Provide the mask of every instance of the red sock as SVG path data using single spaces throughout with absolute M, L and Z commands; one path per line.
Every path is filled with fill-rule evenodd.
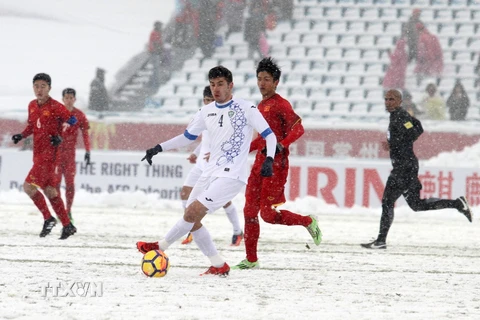
M 246 256 L 247 260 L 251 262 L 255 262 L 258 260 L 257 253 L 257 246 L 260 233 L 260 228 L 258 218 L 253 218 L 255 219 L 251 219 L 245 221 L 244 239 L 246 251 Z
M 31 198 L 36 207 L 39 209 L 43 216 L 44 220 L 50 219 L 52 217 L 47 205 L 44 195 L 41 192 L 37 191 Z
M 70 221 L 70 220 L 66 212 L 65 207 L 63 201 L 59 195 L 58 194 L 55 198 L 51 198 L 49 199 L 52 206 L 54 210 L 61 222 L 63 226 L 69 225 Z
M 67 213 L 71 212 L 71 208 L 72 206 L 75 193 L 75 189 L 73 184 L 72 186 L 67 186 L 65 196 L 66 194 L 66 211 Z
M 305 227 L 307 227 L 312 221 L 312 219 L 308 216 L 304 216 L 294 213 L 291 212 L 287 210 L 280 210 L 280 214 L 276 216 L 277 221 L 276 222 L 277 224 L 288 225 L 301 225 Z

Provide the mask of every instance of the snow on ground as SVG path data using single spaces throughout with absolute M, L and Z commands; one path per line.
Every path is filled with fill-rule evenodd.
M 114 1 L 100 0 L 71 0 L 67 1 L 47 0 L 40 1 L 24 0 L 0 0 L 0 41 L 3 45 L 0 55 L 0 69 L 3 75 L 0 81 L 0 110 L 21 109 L 23 113 L 28 103 L 33 97 L 31 82 L 34 75 L 39 72 L 49 73 L 52 77 L 52 96 L 60 100 L 62 90 L 69 86 L 77 89 L 78 94 L 77 105 L 81 108 L 87 107 L 89 86 L 95 75 L 96 67 L 106 68 L 106 82 L 109 87 L 113 82 L 115 73 L 134 55 L 144 50 L 155 20 L 168 22 L 174 10 L 175 0 L 152 1 L 148 0 L 118 0 Z
M 389 249 L 380 252 L 363 249 L 358 245 L 376 235 L 380 211 L 361 212 L 353 210 L 332 214 L 326 207 L 318 217 L 324 234 L 324 242 L 316 248 L 305 228 L 267 225 L 263 223 L 259 248 L 260 270 L 232 270 L 228 278 L 198 276 L 208 267 L 208 261 L 194 245 L 174 245 L 167 252 L 171 260 L 171 269 L 165 278 L 146 278 L 140 271 L 140 255 L 134 247 L 137 240 L 157 240 L 181 215 L 180 209 L 164 209 L 168 205 L 148 208 L 132 208 L 124 206 L 97 207 L 86 204 L 78 204 L 74 212 L 79 233 L 65 241 L 58 240 L 60 229 L 58 225 L 47 238 L 38 238 L 42 220 L 33 205 L 5 204 L 1 206 L 2 228 L 0 235 L 0 316 L 5 319 L 49 318 L 58 319 L 131 319 L 135 317 L 167 319 L 448 319 L 475 319 L 480 317 L 480 299 L 477 294 L 480 289 L 479 272 L 480 255 L 477 249 L 480 243 L 478 222 L 471 224 L 457 212 L 446 210 L 440 214 L 404 214 L 399 210 L 389 238 Z M 244 247 L 230 247 L 231 226 L 222 211 L 205 218 L 205 224 L 209 229 L 221 253 L 231 266 L 244 258 Z M 51 290 L 45 298 L 40 288 L 55 281 L 103 283 L 102 297 L 53 297 Z
M 0 316 L 6 319 L 46 318 L 101 319 L 130 319 L 134 317 L 172 319 L 385 319 L 474 319 L 480 317 L 480 299 L 476 294 L 480 288 L 479 223 L 471 223 L 455 210 L 415 213 L 405 207 L 397 208 L 395 222 L 392 227 L 387 250 L 378 252 L 363 249 L 358 245 L 377 235 L 380 210 L 363 208 L 341 209 L 327 205 L 321 200 L 309 197 L 289 203 L 285 208 L 304 214 L 317 214 L 325 238 L 317 248 L 303 227 L 272 226 L 262 223 L 259 250 L 261 269 L 236 271 L 232 270 L 228 278 L 199 277 L 209 264 L 194 244 L 187 246 L 175 244 L 167 252 L 171 260 L 171 268 L 166 278 L 154 279 L 146 278 L 140 271 L 141 254 L 136 251 L 135 242 L 139 240 L 155 241 L 162 237 L 182 214 L 180 202 L 160 200 L 139 193 L 91 195 L 81 191 L 77 193 L 74 214 L 79 233 L 65 241 L 58 240 L 61 229 L 58 225 L 47 238 L 38 238 L 42 223 L 41 216 L 23 193 L 14 190 L 0 193 L 0 214 L 3 226 L 0 235 Z M 222 255 L 231 266 L 244 258 L 244 247 L 229 247 L 232 231 L 223 210 L 204 219 Z M 59 281 L 103 284 L 102 297 L 54 296 L 52 290 L 44 297 L 42 287 Z M 241 211 L 244 199 L 240 195 L 233 200 Z

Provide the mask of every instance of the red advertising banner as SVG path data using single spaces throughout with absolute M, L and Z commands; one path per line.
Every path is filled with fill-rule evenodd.
M 304 157 L 291 157 L 289 177 L 285 189 L 286 198 L 290 201 L 308 196 L 321 199 L 328 204 L 346 208 L 357 206 L 372 208 L 380 207 L 384 188 L 392 166 L 388 160 L 364 160 L 308 159 Z M 181 188 L 192 165 L 187 160 L 187 153 L 165 153 L 157 156 L 152 166 L 140 161 L 144 153 L 138 152 L 97 151 L 90 166 L 86 166 L 81 153 L 77 153 L 77 174 L 75 180 L 77 190 L 82 190 L 90 193 L 141 192 L 153 195 L 161 199 L 179 200 Z M 465 195 L 472 206 L 480 206 L 480 171 L 475 167 L 442 168 L 420 166 L 419 177 L 422 184 L 421 198 L 448 198 L 453 199 Z M 0 149 L 0 191 L 15 189 L 22 191 L 22 185 L 32 165 L 32 153 L 28 151 L 20 151 L 12 149 Z M 398 201 L 397 205 L 406 205 L 402 196 Z M 253 163 L 253 156 L 248 161 Z
M 388 153 L 381 148 L 381 142 L 386 140 L 386 130 L 358 129 L 340 129 L 328 128 L 326 129 L 306 129 L 303 137 L 290 147 L 291 154 L 300 156 L 346 158 L 350 157 L 367 159 L 388 158 Z M 90 121 L 90 134 L 92 149 L 97 150 L 104 150 L 141 151 L 184 132 L 186 125 L 182 124 L 121 123 Z M 480 138 L 480 133 L 470 134 L 458 132 L 431 132 L 427 130 L 415 144 L 415 151 L 419 159 L 428 159 L 437 155 L 442 152 L 459 151 L 478 142 Z M 13 134 L 21 132 L 25 128 L 25 123 L 16 120 L 0 119 L 0 146 L 4 147 L 13 146 L 10 139 Z M 192 145 L 188 150 L 192 150 L 196 146 Z M 83 142 L 79 141 L 81 148 Z

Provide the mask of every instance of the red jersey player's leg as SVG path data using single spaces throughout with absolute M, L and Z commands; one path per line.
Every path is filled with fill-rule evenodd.
M 75 192 L 75 186 L 74 181 L 76 173 L 75 155 L 72 156 L 69 156 L 69 158 L 64 160 L 66 161 L 63 164 L 63 174 L 65 178 L 66 189 L 65 193 L 66 199 L 66 210 L 71 220 L 71 210 L 73 203 Z
M 246 253 L 246 261 L 243 261 L 238 265 L 240 269 L 243 264 L 256 263 L 258 259 L 257 256 L 257 246 L 260 233 L 260 227 L 258 218 L 258 214 L 260 209 L 260 203 L 259 194 L 261 186 L 262 177 L 258 174 L 255 174 L 256 170 L 253 168 L 248 180 L 245 195 L 244 217 L 245 221 L 244 230 L 244 238 Z
M 280 154 L 275 157 L 274 164 L 274 176 L 263 178 L 262 183 L 260 201 L 261 201 L 260 214 L 262 218 L 265 222 L 273 224 L 292 225 L 300 225 L 306 227 L 313 221 L 310 216 L 304 216 L 285 210 L 279 210 L 275 208 L 285 202 L 284 188 L 288 174 L 288 160 L 284 159 L 285 155 Z
M 284 187 L 287 179 L 289 166 L 285 154 L 280 154 L 275 157 L 274 164 L 274 176 L 266 178 L 263 178 L 260 198 L 261 202 L 260 215 L 265 222 L 273 224 L 292 225 L 300 225 L 305 227 L 312 237 L 316 245 L 320 244 L 322 235 L 316 220 L 313 216 L 303 216 L 287 210 L 278 210 L 277 207 L 285 202 Z
M 46 179 L 47 180 L 45 189 L 44 190 L 55 212 L 62 223 L 63 227 L 62 232 L 60 239 L 65 239 L 72 235 L 77 231 L 71 222 L 66 212 L 64 203 L 61 197 L 57 192 L 57 187 L 60 182 L 59 179 L 58 170 L 54 164 L 54 168 Z
M 44 219 L 44 224 L 41 232 L 39 237 L 44 237 L 49 234 L 56 223 L 56 219 L 52 217 L 47 205 L 44 195 L 37 188 L 44 188 L 46 182 L 45 178 L 48 172 L 52 170 L 52 167 L 49 165 L 43 165 L 39 162 L 35 162 L 26 179 L 24 185 L 24 190 L 26 194 L 30 197 L 42 214 Z
M 44 195 L 37 189 L 42 182 L 37 178 L 42 176 L 41 167 L 34 165 L 27 176 L 25 183 L 29 186 L 27 186 L 25 191 L 30 197 L 36 206 L 42 214 L 45 220 L 51 219 L 52 217 L 47 205 Z M 24 187 L 25 190 L 25 184 Z

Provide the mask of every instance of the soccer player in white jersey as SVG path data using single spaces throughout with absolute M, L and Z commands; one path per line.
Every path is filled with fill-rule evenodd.
M 260 133 L 266 141 L 267 156 L 261 170 L 261 176 L 273 176 L 273 158 L 275 154 L 277 139 L 264 118 L 253 103 L 232 96 L 233 83 L 232 74 L 228 69 L 222 66 L 218 66 L 211 69 L 208 75 L 211 89 L 215 101 L 203 107 L 196 115 L 183 134 L 157 145 L 153 148 L 147 150 L 144 159 L 151 165 L 153 156 L 160 152 L 183 147 L 193 142 L 206 129 L 210 137 L 210 156 L 209 161 L 199 180 L 195 185 L 189 197 L 184 215 L 167 233 L 164 238 L 157 242 L 137 242 L 137 248 L 140 252 L 145 253 L 151 250 L 166 250 L 171 245 L 190 231 L 193 235 L 193 239 L 204 255 L 210 259 L 211 267 L 203 275 L 209 274 L 223 276 L 229 275 L 230 267 L 219 254 L 206 227 L 202 225 L 201 221 L 208 212 L 213 212 L 235 197 L 247 183 L 248 173 L 248 154 L 254 130 Z
M 201 133 L 202 140 L 195 150 L 190 156 L 188 160 L 195 165 L 190 171 L 186 178 L 180 194 L 184 210 L 186 208 L 188 197 L 189 197 L 193 188 L 200 177 L 208 161 L 210 154 L 210 147 L 208 131 L 205 131 Z M 223 206 L 223 207 L 228 218 L 233 228 L 233 235 L 232 237 L 231 246 L 239 246 L 243 238 L 243 232 L 240 223 L 235 205 L 230 201 Z M 213 95 L 211 91 L 210 86 L 206 86 L 203 91 L 203 102 L 205 106 L 214 101 Z M 187 237 L 182 242 L 182 244 L 188 244 L 193 241 L 193 237 L 191 233 L 188 233 Z

